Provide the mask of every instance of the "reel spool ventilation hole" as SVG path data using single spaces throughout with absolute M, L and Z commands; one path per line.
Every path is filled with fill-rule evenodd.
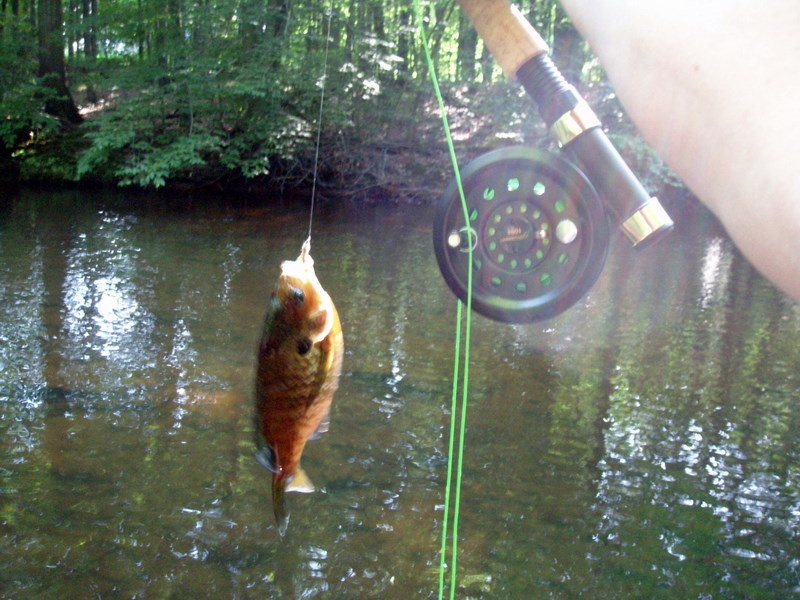
M 470 244 L 473 251 L 473 285 L 472 308 L 486 317 L 509 323 L 527 323 L 552 317 L 564 311 L 580 299 L 596 281 L 604 265 L 609 245 L 609 228 L 603 205 L 594 188 L 581 171 L 563 158 L 530 147 L 513 147 L 492 151 L 472 161 L 462 170 L 462 181 L 467 207 L 467 223 L 456 183 L 452 181 L 437 204 L 433 235 L 434 247 L 439 267 L 448 286 L 465 303 L 467 295 Z

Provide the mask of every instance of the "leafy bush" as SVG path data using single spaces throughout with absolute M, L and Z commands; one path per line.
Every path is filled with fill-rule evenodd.
M 56 120 L 44 112 L 44 104 L 52 95 L 52 89 L 40 85 L 39 79 L 31 74 L 35 72 L 34 49 L 23 41 L 29 36 L 22 34 L 27 29 L 24 24 L 18 24 L 22 29 L 19 35 L 0 44 L 0 129 L 0 143 L 8 150 L 15 150 L 55 130 L 58 125 Z
M 207 60 L 201 56 L 168 69 L 146 64 L 120 73 L 109 83 L 114 91 L 110 98 L 110 105 L 87 125 L 91 145 L 78 161 L 78 175 L 83 178 L 92 174 L 116 181 L 121 185 L 162 186 L 172 179 L 197 179 L 201 169 L 203 178 L 212 178 L 222 173 L 237 172 L 247 178 L 269 173 L 273 157 L 287 158 L 310 141 L 316 125 L 319 90 L 316 83 L 298 69 L 282 69 L 279 76 L 264 54 L 248 53 L 249 59 L 226 52 Z M 325 119 L 334 118 L 329 111 Z

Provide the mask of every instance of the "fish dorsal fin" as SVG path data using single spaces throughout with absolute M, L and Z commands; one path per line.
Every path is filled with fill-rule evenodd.
M 314 485 L 300 465 L 297 469 L 292 479 L 287 485 L 286 490 L 288 492 L 311 493 L 315 491 Z

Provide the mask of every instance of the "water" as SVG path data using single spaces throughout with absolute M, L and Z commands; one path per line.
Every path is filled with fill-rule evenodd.
M 427 208 L 321 207 L 315 216 L 313 251 L 319 277 L 338 305 L 345 332 L 345 367 L 328 434 L 308 446 L 303 461 L 319 492 L 288 497 L 292 517 L 286 539 L 279 540 L 272 517 L 268 473 L 253 460 L 251 408 L 255 350 L 266 302 L 281 260 L 296 257 L 307 229 L 305 207 L 207 204 L 178 208 L 141 198 L 86 199 L 75 193 L 25 194 L 11 200 L 0 218 L 0 587 L 4 598 L 436 598 L 447 458 L 455 303 L 438 273 L 429 238 L 432 214 Z M 672 239 L 640 255 L 615 245 L 601 279 L 586 299 L 556 319 L 529 326 L 502 325 L 476 316 L 460 524 L 457 598 L 677 598 L 800 599 L 800 310 L 754 272 L 708 218 L 682 218 Z

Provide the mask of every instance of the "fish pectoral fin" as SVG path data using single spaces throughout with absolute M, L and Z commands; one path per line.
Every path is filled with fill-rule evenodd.
M 257 449 L 255 455 L 256 461 L 273 473 L 277 473 L 278 471 L 275 465 L 275 454 L 271 447 L 264 445 Z
M 303 467 L 298 467 L 296 473 L 286 487 L 286 491 L 288 492 L 311 493 L 315 491 L 314 485 L 308 476 L 302 468 Z
M 327 337 L 333 326 L 333 304 L 329 297 L 325 294 L 326 298 L 322 301 L 320 309 L 315 313 L 309 317 L 308 326 L 310 337 L 313 343 L 318 343 Z
M 309 438 L 310 441 L 317 440 L 321 438 L 323 434 L 329 430 L 330 422 L 330 408 L 327 412 L 320 423 L 314 432 Z

